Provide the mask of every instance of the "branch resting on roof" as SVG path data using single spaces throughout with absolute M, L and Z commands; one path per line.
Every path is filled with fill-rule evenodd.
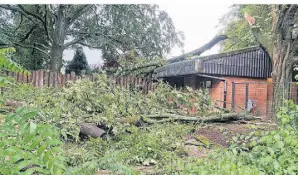
M 185 60 L 187 56 L 192 55 L 196 55 L 198 56 L 204 52 L 210 49 L 219 42 L 228 38 L 226 35 L 219 35 L 217 36 L 216 36 L 209 42 L 203 46 L 199 48 L 188 53 L 184 54 L 180 56 L 178 56 L 168 60 L 169 63 L 172 63 L 181 61 Z

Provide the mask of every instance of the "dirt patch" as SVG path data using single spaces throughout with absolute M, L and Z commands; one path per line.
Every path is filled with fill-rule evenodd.
M 252 123 L 248 124 L 236 123 L 227 123 L 223 124 L 216 124 L 208 125 L 202 128 L 200 128 L 195 132 L 195 136 L 203 136 L 207 138 L 214 144 L 224 147 L 229 147 L 232 137 L 238 134 L 247 134 L 255 130 L 271 130 L 276 128 L 277 127 L 273 124 L 269 123 Z
M 231 143 L 232 137 L 238 134 L 247 134 L 255 130 L 271 130 L 277 127 L 274 123 L 265 123 L 258 122 L 260 123 L 248 123 L 244 124 L 240 123 L 221 123 L 217 124 L 217 123 L 206 125 L 200 128 L 196 129 L 195 133 L 184 136 L 186 141 L 185 144 L 185 150 L 188 156 L 193 157 L 204 158 L 209 152 L 213 151 L 213 147 L 229 147 Z M 191 142 L 194 143 L 203 142 L 207 142 L 202 146 L 194 145 L 190 144 L 186 144 Z
M 143 173 L 144 174 L 149 175 L 156 174 L 156 171 L 153 166 L 136 166 L 138 167 L 134 168 L 136 170 Z
M 198 142 L 197 141 L 196 139 L 188 139 L 185 146 L 184 149 L 187 154 L 188 157 L 190 157 L 203 158 L 208 154 L 209 150 L 209 149 L 204 148 L 206 147 L 196 145 L 192 145 L 193 142 L 194 143 Z M 188 143 L 190 143 L 192 144 L 188 144 L 187 143 Z

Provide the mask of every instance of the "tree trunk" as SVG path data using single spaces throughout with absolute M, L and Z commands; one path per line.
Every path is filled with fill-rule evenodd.
M 272 5 L 273 29 L 273 47 L 272 62 L 273 66 L 272 71 L 273 89 L 274 87 L 273 94 L 273 113 L 275 116 L 277 107 L 281 106 L 288 93 L 288 86 L 292 79 L 292 71 L 294 63 L 294 58 L 295 54 L 294 49 L 298 42 L 298 37 L 293 39 L 292 33 L 294 26 L 295 20 L 295 16 L 297 16 L 298 6 L 296 5 Z
M 49 69 L 52 71 L 59 72 L 61 70 L 62 64 L 61 65 L 62 61 L 63 49 L 57 44 L 53 45 L 51 51 L 51 56 L 50 65 Z
M 62 58 L 64 49 L 64 41 L 66 37 L 67 22 L 65 17 L 64 10 L 65 6 L 63 5 L 59 5 L 56 21 L 53 30 L 53 42 L 51 52 L 51 59 L 49 67 L 51 71 L 60 72 L 60 71 L 62 67 Z

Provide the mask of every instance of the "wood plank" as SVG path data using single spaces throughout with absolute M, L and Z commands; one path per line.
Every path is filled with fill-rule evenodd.
M 53 78 L 54 82 L 53 83 L 54 87 L 58 87 L 58 73 L 56 72 L 54 72 L 54 77 Z
M 128 75 L 126 78 L 126 89 L 129 90 L 130 88 L 130 77 Z
M 94 82 L 95 80 L 95 75 L 93 73 L 91 76 L 91 81 Z
M 29 84 L 32 83 L 32 71 L 28 76 L 27 80 Z
M 22 73 L 20 72 L 18 72 L 17 75 L 18 79 L 18 83 L 24 83 L 21 81 L 23 81 L 22 77 Z
M 61 72 L 58 72 L 57 77 L 57 84 L 60 89 L 62 86 L 62 81 Z
M 44 76 L 44 70 L 43 69 L 39 71 L 39 87 L 43 87 L 44 85 L 43 86 L 44 78 L 43 80 Z
M 17 73 L 14 72 L 13 75 L 14 80 L 17 82 L 18 82 Z
M 65 85 L 65 79 L 66 81 L 65 77 L 67 77 L 63 74 L 61 74 L 61 87 L 64 87 Z
M 45 71 L 43 77 L 44 82 L 43 80 L 44 87 L 49 87 L 49 80 L 50 76 L 49 78 L 49 72 L 47 71 Z
M 54 85 L 54 72 L 50 71 L 52 72 L 49 72 L 49 84 L 48 82 L 49 86 L 49 87 L 53 87 Z
M 26 81 L 26 77 L 25 73 L 22 73 L 22 83 L 26 83 L 27 79 Z
M 67 74 L 67 81 L 71 81 L 71 75 L 69 74 Z
M 71 81 L 75 81 L 75 76 L 76 76 L 75 72 L 72 71 L 71 74 Z
M 39 70 L 37 71 L 35 71 L 35 80 L 34 85 L 35 87 L 39 87 Z
M 23 76 L 24 82 L 24 83 L 28 83 L 28 76 L 25 74 L 23 74 L 24 78 Z
M 116 77 L 116 85 L 119 86 L 120 84 L 120 77 Z
M 145 94 L 146 92 L 146 87 L 147 83 L 146 85 L 146 79 L 144 77 L 142 80 L 142 93 Z
M 122 89 L 123 85 L 123 77 L 121 77 L 123 76 L 119 77 L 120 83 L 119 85 Z
M 125 89 L 128 89 L 128 77 L 124 77 L 125 83 Z
M 33 86 L 35 86 L 36 72 L 37 71 L 33 71 L 32 74 L 32 78 L 31 82 Z

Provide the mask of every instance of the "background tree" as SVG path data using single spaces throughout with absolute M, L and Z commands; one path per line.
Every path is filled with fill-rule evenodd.
M 271 58 L 272 64 L 272 78 L 274 85 L 274 107 L 281 105 L 284 91 L 288 89 L 288 82 L 292 82 L 292 73 L 294 68 L 298 63 L 298 5 L 294 4 L 289 5 L 240 5 L 234 6 L 230 12 L 223 18 L 226 19 L 230 19 L 230 22 L 223 20 L 225 25 L 223 32 L 230 38 L 222 43 L 222 51 L 227 51 L 258 44 L 266 50 Z M 254 21 L 249 25 L 243 17 L 245 12 L 249 14 Z
M 86 57 L 85 53 L 83 51 L 82 47 L 76 49 L 73 59 L 67 63 L 66 68 L 66 73 L 70 74 L 73 70 L 77 75 L 81 75 L 82 71 L 84 71 L 89 74 L 90 70 Z
M 42 60 L 40 65 L 46 65 L 51 71 L 59 71 L 63 65 L 62 57 L 64 50 L 79 45 L 102 50 L 105 62 L 113 61 L 117 61 L 118 56 L 133 50 L 139 55 L 143 57 L 150 58 L 154 56 L 160 56 L 171 51 L 169 50 L 175 45 L 181 46 L 183 37 L 182 33 L 176 31 L 172 21 L 166 12 L 159 10 L 158 6 L 154 5 L 62 5 L 0 5 L 0 24 L 1 28 L 0 32 L 1 40 L 0 47 L 7 47 L 11 46 L 20 47 L 37 51 L 43 54 L 46 59 Z M 30 39 L 34 34 L 35 31 L 42 35 L 41 40 Z
M 220 43 L 222 53 L 223 52 L 230 51 L 252 46 L 259 44 L 252 34 L 251 30 L 254 29 L 258 36 L 259 40 L 265 43 L 271 44 L 271 38 L 273 33 L 272 30 L 272 26 L 271 5 L 243 5 L 239 4 L 237 5 L 233 5 L 228 13 L 221 18 L 220 23 L 224 26 L 220 33 L 225 34 L 229 39 L 225 40 Z M 255 25 L 250 27 L 249 27 L 248 23 L 244 18 L 244 14 L 245 12 L 249 14 L 255 18 Z M 273 46 L 267 46 L 271 48 Z

